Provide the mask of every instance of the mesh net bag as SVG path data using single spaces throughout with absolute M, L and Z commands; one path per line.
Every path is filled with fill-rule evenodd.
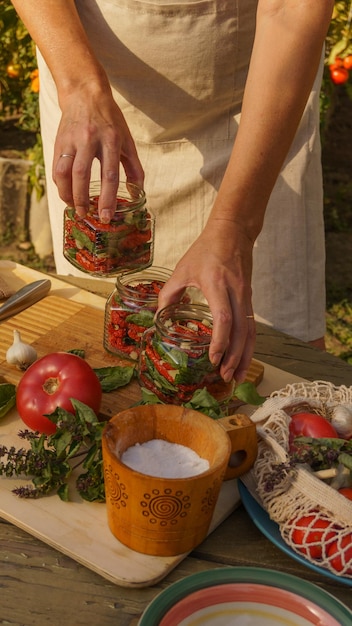
M 327 569 L 336 575 L 352 578 L 352 501 L 340 494 L 337 490 L 316 476 L 308 466 L 290 464 L 289 445 L 289 425 L 292 414 L 299 411 L 317 412 L 328 418 L 335 406 L 352 404 L 352 387 L 336 386 L 324 381 L 317 381 L 312 383 L 295 383 L 273 393 L 261 407 L 255 411 L 251 418 L 257 425 L 258 441 L 258 455 L 254 467 L 241 478 L 250 492 L 267 512 L 272 520 L 278 524 L 282 538 L 296 553 L 303 555 L 312 563 L 320 567 Z

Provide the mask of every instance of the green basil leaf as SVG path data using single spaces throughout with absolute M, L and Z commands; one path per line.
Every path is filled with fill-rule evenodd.
M 9 383 L 0 383 L 0 418 L 5 416 L 15 404 L 16 400 L 16 385 Z
M 145 362 L 148 370 L 148 374 L 144 373 L 151 381 L 153 385 L 158 387 L 163 393 L 167 393 L 167 391 L 171 391 L 173 393 L 177 392 L 177 388 L 159 372 L 154 364 L 150 358 L 145 354 Z
M 234 396 L 245 403 L 258 406 L 262 404 L 267 398 L 260 396 L 254 384 L 250 382 L 245 382 L 240 384 L 236 387 L 234 392 Z
M 220 405 L 216 399 L 211 395 L 205 387 L 195 391 L 190 401 L 184 405 L 186 408 L 190 408 L 194 410 L 197 410 L 205 414 L 214 419 L 218 419 L 224 416 Z
M 75 240 L 78 248 L 86 248 L 89 252 L 93 253 L 94 251 L 95 245 L 93 241 L 91 241 L 89 237 L 76 226 L 73 226 L 71 232 L 72 236 Z
M 138 326 L 149 328 L 153 326 L 154 320 L 154 314 L 150 311 L 141 311 L 138 313 L 132 313 L 126 316 L 126 320 L 128 323 L 132 323 Z
M 127 385 L 131 380 L 133 376 L 134 372 L 134 366 L 117 366 L 113 367 L 107 367 L 94 369 L 94 371 L 98 377 L 102 387 L 102 392 L 110 392 L 120 387 Z
M 347 468 L 352 472 L 352 455 L 349 454 L 345 452 L 343 452 L 339 455 L 338 460 L 338 462 L 343 465 Z
M 59 496 L 62 501 L 67 502 L 69 501 L 69 487 L 67 483 L 61 484 L 57 491 L 58 496 Z
M 73 354 L 82 358 L 83 359 L 85 359 L 85 351 L 86 350 L 77 348 L 78 349 L 72 349 L 66 352 Z
M 142 399 L 140 404 L 164 404 L 156 395 L 156 394 L 151 391 L 150 390 L 143 387 L 142 389 L 141 387 L 141 393 Z

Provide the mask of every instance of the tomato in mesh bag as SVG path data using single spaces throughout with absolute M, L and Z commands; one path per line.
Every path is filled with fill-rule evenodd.
M 324 547 L 335 538 L 336 534 L 331 527 L 331 523 L 324 519 L 319 518 L 313 511 L 311 514 L 304 515 L 300 518 L 296 518 L 292 523 L 293 529 L 291 535 L 292 540 L 299 551 L 313 559 L 321 559 L 324 554 Z
M 344 536 L 340 539 L 335 540 L 329 547 L 327 554 L 329 561 L 331 567 L 339 573 L 343 573 L 347 575 L 352 575 L 352 533 Z

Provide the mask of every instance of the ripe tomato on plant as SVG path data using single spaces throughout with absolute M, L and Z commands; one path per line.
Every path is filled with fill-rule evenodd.
M 339 68 L 343 66 L 343 59 L 340 57 L 336 57 L 333 63 L 332 62 L 329 66 L 330 71 L 334 70 L 335 69 Z
M 349 73 L 347 69 L 344 67 L 336 67 L 338 68 L 331 69 L 330 72 L 331 80 L 336 84 L 343 84 L 347 81 L 349 77 Z
M 347 55 L 343 60 L 343 67 L 348 70 L 351 70 L 352 68 L 352 55 Z
M 295 437 L 303 436 L 317 438 L 337 438 L 338 435 L 335 429 L 330 423 L 329 421 L 322 416 L 317 414 L 306 412 L 300 412 L 291 416 L 291 420 L 289 426 L 289 444 L 291 449 L 293 445 L 293 441 Z
M 326 520 L 320 519 L 313 513 L 312 514 L 308 514 L 294 520 L 295 527 L 292 533 L 292 539 L 300 552 L 315 559 L 321 559 L 323 554 L 323 542 L 325 543 L 333 539 L 335 535 L 334 529 L 326 530 L 330 527 L 330 523 Z
M 334 541 L 329 547 L 327 555 L 329 559 L 329 563 L 334 570 L 342 573 L 347 563 L 351 563 L 344 572 L 344 574 L 352 575 L 352 533 L 347 534 L 340 541 L 338 540 Z
M 16 401 L 18 413 L 25 424 L 30 428 L 49 435 L 55 433 L 56 425 L 44 416 L 54 412 L 57 406 L 73 413 L 71 398 L 77 399 L 90 407 L 97 414 L 100 408 L 102 393 L 100 381 L 91 366 L 82 358 L 74 354 L 62 352 L 48 354 L 34 362 L 24 373 L 17 388 Z

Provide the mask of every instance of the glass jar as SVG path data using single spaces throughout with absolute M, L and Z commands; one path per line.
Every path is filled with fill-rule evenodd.
M 77 215 L 74 208 L 66 207 L 64 214 L 64 242 L 63 253 L 66 259 L 76 268 L 93 276 L 107 277 L 116 275 L 125 271 L 136 271 L 150 266 L 153 261 L 154 233 L 155 220 L 151 212 L 146 206 L 146 199 L 145 192 L 131 183 L 120 182 L 116 200 L 116 208 L 114 216 L 109 224 L 104 224 L 100 222 L 98 214 L 98 204 L 100 189 L 100 182 L 92 182 L 90 186 L 90 207 L 86 216 L 82 218 Z
M 105 311 L 104 334 L 104 348 L 109 352 L 137 362 L 140 352 L 140 340 L 143 332 L 154 324 L 154 317 L 158 304 L 158 295 L 161 289 L 171 275 L 171 270 L 158 267 L 152 267 L 140 272 L 123 274 L 116 279 L 116 287 L 106 302 Z
M 141 347 L 138 372 L 140 385 L 152 391 L 163 402 L 171 404 L 183 404 L 189 401 L 196 390 L 204 388 L 221 403 L 225 402 L 231 398 L 234 387 L 234 381 L 225 384 L 219 373 L 219 367 L 214 367 L 209 360 L 209 349 L 212 333 L 212 316 L 208 306 L 199 304 L 186 304 L 180 303 L 167 306 L 157 314 L 154 326 L 144 332 L 141 342 Z

